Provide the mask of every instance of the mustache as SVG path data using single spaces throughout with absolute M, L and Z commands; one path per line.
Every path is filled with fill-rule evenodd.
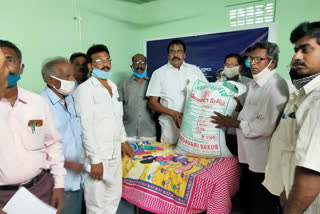
M 107 68 L 109 71 L 110 69 L 110 67 L 108 66 L 103 67 L 101 70 L 103 70 Z
M 180 60 L 180 58 L 178 57 L 173 57 L 172 60 L 177 60 L 175 59 Z
M 297 66 L 306 66 L 305 63 L 299 60 L 298 60 L 294 61 L 294 62 L 291 66 L 292 68 L 297 69 Z

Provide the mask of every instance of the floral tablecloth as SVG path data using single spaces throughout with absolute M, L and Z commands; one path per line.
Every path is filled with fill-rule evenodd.
M 151 144 L 160 150 L 148 150 L 145 154 L 137 155 L 133 158 L 125 157 L 122 164 L 123 170 L 123 188 L 122 197 L 131 203 L 141 208 L 155 213 L 174 214 L 190 214 L 199 213 L 207 210 L 208 214 L 226 214 L 231 213 L 232 204 L 231 199 L 237 191 L 239 186 L 240 170 L 237 157 L 221 158 L 203 158 L 175 155 L 174 150 L 175 146 L 166 144 L 156 143 Z

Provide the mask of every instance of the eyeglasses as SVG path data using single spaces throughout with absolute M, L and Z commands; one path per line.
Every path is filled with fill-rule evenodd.
M 103 59 L 99 59 L 93 60 L 94 63 L 101 64 L 105 62 L 105 63 L 109 63 L 113 60 L 110 58 L 107 58 Z
M 147 63 L 143 61 L 136 61 L 138 62 L 133 62 L 132 64 L 137 66 L 138 65 L 145 65 Z
M 180 54 L 184 53 L 184 50 L 169 50 L 169 54 L 173 54 L 177 53 Z
M 239 64 L 232 63 L 228 64 L 230 63 L 225 63 L 224 66 L 227 67 L 232 67 L 239 66 Z
M 6 58 L 6 62 L 9 64 L 13 64 L 11 65 L 16 64 L 18 63 L 18 60 L 12 57 L 7 56 Z
M 270 60 L 270 58 L 266 57 L 254 57 L 248 56 L 248 58 L 250 61 L 251 63 L 252 59 L 255 63 L 259 63 L 263 60 Z

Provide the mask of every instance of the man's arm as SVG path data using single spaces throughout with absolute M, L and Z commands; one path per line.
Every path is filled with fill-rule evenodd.
M 83 138 L 83 146 L 86 151 L 89 157 L 91 165 L 91 169 L 90 176 L 96 179 L 102 180 L 103 176 L 103 167 L 102 160 L 96 158 L 95 155 L 96 151 L 99 151 L 100 146 L 95 139 L 94 133 L 93 122 L 93 111 L 92 106 L 94 105 L 93 100 L 93 96 L 89 88 L 82 85 L 76 91 L 74 95 L 75 106 L 77 114 L 80 118 L 82 127 L 83 135 L 82 140 Z
M 174 121 L 177 127 L 180 128 L 181 124 L 182 116 L 183 116 L 181 112 L 178 112 L 174 110 L 167 108 L 163 106 L 159 103 L 159 97 L 151 96 L 150 95 L 149 103 L 149 107 L 153 110 L 162 114 L 165 114 L 170 116 Z
M 320 192 L 320 173 L 309 169 L 297 166 L 295 170 L 294 181 L 293 185 L 291 190 L 284 210 L 284 214 L 300 214 L 304 212 L 309 206 L 313 202 Z
M 46 132 L 45 135 L 45 147 L 47 155 L 47 159 L 49 163 L 50 167 L 54 180 L 54 189 L 52 194 L 51 203 L 53 207 L 57 208 L 58 212 L 56 213 L 60 213 L 63 207 L 64 187 L 64 177 L 66 173 L 64 166 L 64 157 L 61 143 L 59 134 L 55 127 L 54 122 L 51 115 L 51 112 L 47 103 L 46 102 L 44 108 L 46 117 L 44 123 Z

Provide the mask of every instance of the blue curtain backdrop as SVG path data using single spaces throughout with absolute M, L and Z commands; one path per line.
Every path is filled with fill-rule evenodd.
M 167 46 L 172 39 L 182 39 L 186 45 L 186 57 L 185 62 L 196 65 L 202 70 L 204 74 L 210 82 L 215 81 L 215 73 L 218 69 L 223 68 L 224 58 L 228 53 L 238 53 L 242 55 L 244 54 L 246 49 L 259 41 L 267 41 L 268 37 L 268 26 L 263 28 L 251 29 L 245 30 L 211 34 L 167 39 L 159 40 L 147 41 L 147 48 L 148 68 L 147 70 L 148 76 L 151 76 L 153 71 L 165 64 L 168 63 L 168 59 Z

